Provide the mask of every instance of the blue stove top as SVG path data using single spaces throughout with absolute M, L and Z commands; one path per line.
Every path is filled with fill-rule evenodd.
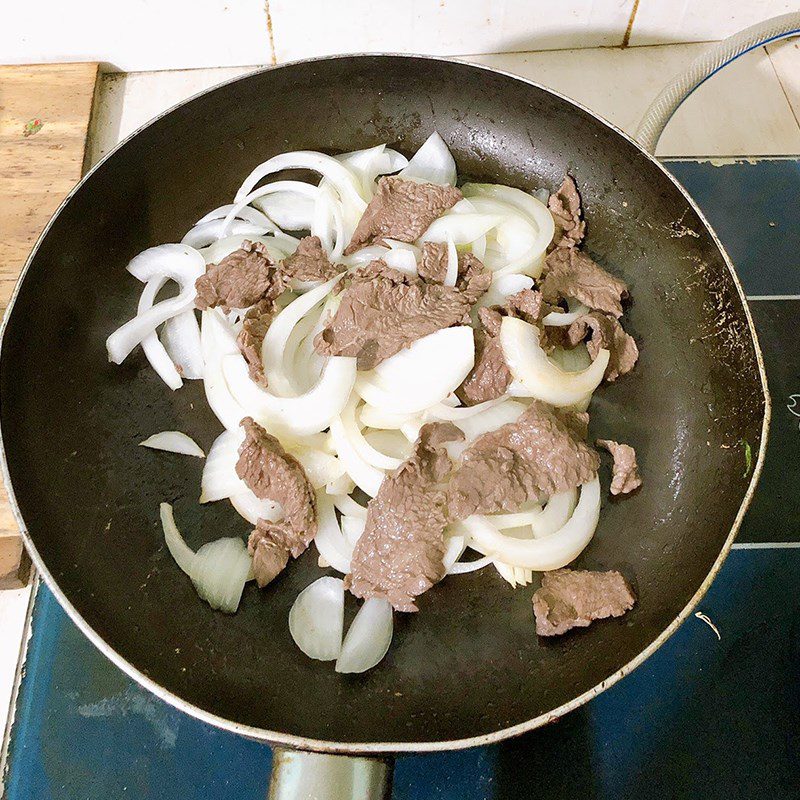
M 673 161 L 668 166 L 699 202 L 735 262 L 747 292 L 764 351 L 773 402 L 773 427 L 761 484 L 734 549 L 699 609 L 720 632 L 695 615 L 639 669 L 596 699 L 552 725 L 503 744 L 454 753 L 400 757 L 396 764 L 394 800 L 504 800 L 512 798 L 630 800 L 650 797 L 723 799 L 800 798 L 800 515 L 800 360 L 793 348 L 800 311 L 800 225 L 794 215 L 800 193 L 800 161 L 766 160 L 715 166 L 709 162 Z M 104 658 L 72 624 L 47 589 L 39 587 L 24 675 L 19 691 L 5 779 L 7 800 L 64 800 L 171 799 L 260 800 L 265 796 L 271 764 L 270 748 L 209 726 L 177 711 L 140 688 Z

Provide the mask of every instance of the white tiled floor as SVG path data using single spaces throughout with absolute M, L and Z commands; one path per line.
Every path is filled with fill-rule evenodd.
M 795 41 L 752 52 L 700 88 L 677 113 L 666 132 L 658 151 L 662 155 L 700 156 L 779 155 L 800 154 L 800 45 Z M 470 59 L 525 76 L 571 96 L 632 133 L 645 109 L 665 82 L 705 48 L 696 44 L 626 49 L 604 49 L 477 56 Z M 249 71 L 249 67 L 129 74 L 104 75 L 94 120 L 90 156 L 94 163 L 120 140 L 154 116 L 193 94 Z M 0 726 L 2 730 L 13 682 L 29 592 L 0 592 Z

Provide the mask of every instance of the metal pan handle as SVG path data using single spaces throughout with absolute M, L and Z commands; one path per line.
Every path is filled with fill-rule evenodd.
M 770 19 L 747 28 L 721 41 L 696 59 L 683 71 L 674 77 L 653 101 L 643 117 L 635 134 L 636 139 L 649 152 L 654 153 L 658 140 L 671 117 L 686 98 L 705 81 L 740 56 L 754 49 L 784 38 L 800 34 L 800 12 L 793 12 Z
M 273 751 L 273 761 L 268 800 L 389 800 L 391 792 L 393 761 L 389 759 L 334 755 L 287 749 L 275 747 Z

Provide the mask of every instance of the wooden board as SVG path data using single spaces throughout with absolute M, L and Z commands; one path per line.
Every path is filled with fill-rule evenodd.
M 66 64 L 0 67 L 0 312 L 4 312 L 24 263 L 39 234 L 60 203 L 81 176 L 98 70 L 97 63 Z M 0 486 L 0 589 L 22 585 L 28 579 L 29 565 L 4 489 Z M 37 119 L 42 126 L 32 124 Z

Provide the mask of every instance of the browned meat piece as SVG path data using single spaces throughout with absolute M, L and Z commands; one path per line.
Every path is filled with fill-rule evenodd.
M 496 309 L 482 308 L 478 312 L 483 330 L 475 331 L 475 365 L 456 392 L 457 395 L 463 404 L 469 406 L 501 397 L 506 391 L 512 380 L 512 375 L 506 364 L 499 339 L 499 333 L 502 316 Z
M 550 196 L 548 206 L 555 221 L 555 230 L 553 245 L 559 247 L 573 247 L 581 243 L 585 234 L 585 223 L 582 218 L 581 199 L 574 179 L 570 176 L 566 175 L 561 185 L 555 194 Z
M 383 262 L 375 262 L 351 279 L 334 317 L 315 339 L 315 350 L 321 354 L 357 357 L 359 370 L 368 370 L 423 337 L 443 328 L 462 323 L 467 320 L 477 292 L 485 281 L 482 275 L 475 275 L 466 281 L 463 289 L 428 283 L 379 265 Z
M 411 457 L 384 479 L 376 496 L 369 502 L 365 530 L 357 542 L 351 561 L 351 572 L 345 579 L 345 584 L 356 597 L 379 597 L 388 599 L 396 610 L 408 612 L 417 611 L 414 599 L 445 576 L 443 563 L 444 549 L 443 532 L 448 520 L 445 492 L 437 485 L 449 474 L 451 464 L 443 446 L 446 442 L 463 440 L 463 434 L 453 423 L 430 423 L 423 426 Z
M 518 420 L 476 438 L 462 454 L 459 467 L 449 485 L 449 507 L 452 518 L 463 519 L 475 513 L 483 514 L 518 510 L 524 503 L 537 499 L 542 494 L 550 495 L 576 487 L 593 479 L 599 466 L 599 455 L 581 437 L 588 417 L 568 412 L 558 411 L 539 401 L 534 401 Z
M 586 627 L 594 620 L 621 616 L 631 609 L 636 601 L 633 591 L 623 576 L 617 571 L 600 572 L 564 569 L 543 573 L 541 588 L 534 593 L 533 605 L 536 622 L 536 633 L 541 636 L 553 636 L 560 635 L 575 627 Z
M 446 276 L 447 264 L 447 245 L 443 243 L 426 242 L 423 246 L 421 259 L 418 265 L 418 272 L 420 277 L 429 282 L 442 284 Z
M 642 480 L 639 473 L 635 450 L 631 446 L 610 440 L 596 440 L 596 445 L 605 449 L 613 456 L 612 481 L 610 489 L 612 495 L 629 493 L 641 486 Z
M 384 238 L 389 238 L 406 242 L 413 242 L 426 230 L 434 220 L 464 197 L 460 190 L 454 187 L 415 182 L 397 177 L 387 176 L 379 179 L 376 193 L 364 212 L 345 251 L 346 255 Z
M 456 284 L 456 288 L 463 291 L 471 306 L 488 290 L 492 282 L 492 273 L 486 270 L 483 263 L 471 253 L 459 255 L 458 263 L 459 274 Z
M 273 299 L 280 295 L 284 288 L 282 279 L 264 244 L 260 242 L 255 243 L 245 240 L 240 248 L 227 256 L 217 264 L 208 265 L 206 273 L 196 280 L 197 296 L 195 302 L 196 307 L 202 310 L 218 306 L 225 310 L 248 308 L 262 300 Z
M 555 303 L 561 298 L 574 298 L 593 309 L 606 312 L 618 318 L 622 315 L 621 299 L 627 295 L 627 285 L 607 272 L 586 255 L 575 248 L 557 248 L 546 258 L 546 272 L 540 288 L 546 302 Z
M 639 352 L 635 340 L 624 331 L 620 323 L 611 316 L 600 312 L 592 312 L 579 318 L 569 326 L 566 333 L 568 346 L 574 347 L 586 338 L 587 333 L 591 332 L 591 336 L 587 343 L 587 348 L 593 361 L 601 348 L 609 350 L 610 356 L 604 377 L 606 381 L 611 382 L 632 370 L 638 358 Z
M 237 337 L 237 344 L 248 365 L 249 376 L 254 382 L 266 389 L 268 384 L 264 370 L 261 351 L 264 338 L 275 315 L 274 300 L 264 300 L 252 307 L 247 313 L 243 321 L 242 328 Z
M 299 556 L 306 548 L 317 532 L 316 498 L 302 466 L 294 457 L 286 452 L 278 440 L 269 434 L 249 416 L 240 422 L 245 432 L 245 441 L 239 449 L 239 458 L 236 465 L 236 473 L 259 499 L 269 499 L 281 504 L 284 514 L 284 520 L 278 524 L 259 519 L 257 529 L 269 543 L 289 551 L 294 557 Z
M 305 282 L 314 281 L 328 281 L 344 270 L 343 266 L 331 264 L 322 246 L 319 238 L 315 236 L 305 236 L 300 242 L 295 252 L 283 260 L 280 267 L 283 278 L 287 282 L 291 279 Z
M 253 559 L 252 563 L 253 573 L 258 586 L 262 588 L 271 582 L 287 565 L 290 551 L 274 542 L 268 530 L 262 529 L 260 523 L 251 534 L 248 541 L 248 549 Z

